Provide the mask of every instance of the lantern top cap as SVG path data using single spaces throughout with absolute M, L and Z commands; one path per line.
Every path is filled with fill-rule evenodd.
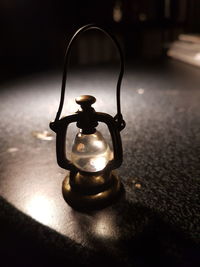
M 87 107 L 85 106 L 89 107 L 96 102 L 96 98 L 90 95 L 82 95 L 80 96 L 75 99 L 77 104 L 81 105 L 82 106 Z

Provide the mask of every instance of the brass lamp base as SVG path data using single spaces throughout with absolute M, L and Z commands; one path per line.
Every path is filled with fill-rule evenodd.
M 112 172 L 108 175 L 103 174 L 95 175 L 84 175 L 80 173 L 72 174 L 71 172 L 64 180 L 62 186 L 62 190 L 63 196 L 66 202 L 75 209 L 80 210 L 91 210 L 100 209 L 105 207 L 113 203 L 119 197 L 123 190 L 123 188 L 118 176 Z

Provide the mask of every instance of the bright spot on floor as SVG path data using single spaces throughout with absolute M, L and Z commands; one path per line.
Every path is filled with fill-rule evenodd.
M 141 184 L 137 183 L 136 182 L 135 186 L 137 189 L 141 189 Z
M 8 148 L 7 151 L 9 153 L 13 153 L 18 151 L 19 149 L 15 147 L 10 147 L 12 148 Z
M 139 94 L 143 94 L 144 93 L 144 89 L 143 88 L 139 88 L 138 90 L 137 88 L 137 93 Z
M 45 130 L 43 131 L 36 131 L 32 132 L 33 136 L 37 138 L 38 139 L 48 141 L 53 140 L 53 135 L 49 132 Z
M 26 210 L 31 216 L 31 217 L 35 219 L 41 223 L 46 224 L 51 220 L 55 211 L 52 210 L 55 208 L 51 200 L 42 195 L 36 194 L 35 196 L 29 199 L 26 204 Z

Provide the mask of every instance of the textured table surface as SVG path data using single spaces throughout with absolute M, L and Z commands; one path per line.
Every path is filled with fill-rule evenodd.
M 200 70 L 177 62 L 168 61 L 161 64 L 127 67 L 122 86 L 122 110 L 127 126 L 121 133 L 124 152 L 124 163 L 118 171 L 126 191 L 125 197 L 111 207 L 92 213 L 80 213 L 71 209 L 62 198 L 61 185 L 66 173 L 56 164 L 55 145 L 55 137 L 48 128 L 49 121 L 53 120 L 57 110 L 60 95 L 61 73 L 49 72 L 38 75 L 32 75 L 2 84 L 0 90 L 0 116 L 1 120 L 0 133 L 0 200 L 1 208 L 0 215 L 4 223 L 4 228 L 10 230 L 10 237 L 5 234 L 5 240 L 21 238 L 26 244 L 30 241 L 32 245 L 23 246 L 28 256 L 33 248 L 40 254 L 47 256 L 51 263 L 63 259 L 76 266 L 83 264 L 105 266 L 112 264 L 123 266 L 199 266 L 198 245 L 200 237 L 199 203 L 200 176 Z M 97 99 L 94 109 L 116 115 L 115 92 L 117 69 L 112 68 L 78 69 L 71 74 L 68 82 L 64 114 L 75 112 L 77 108 L 74 98 L 82 94 L 93 94 Z M 70 144 L 77 129 L 73 126 L 68 135 L 69 141 L 67 145 L 70 150 Z M 46 141 L 38 133 L 47 130 L 52 134 Z M 19 243 L 15 241 L 9 249 L 15 251 Z M 102 133 L 109 138 L 105 128 L 100 126 Z M 20 259 L 19 250 L 15 258 Z

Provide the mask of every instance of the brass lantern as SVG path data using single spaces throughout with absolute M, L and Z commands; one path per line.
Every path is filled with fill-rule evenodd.
M 118 177 L 112 170 L 119 168 L 122 163 L 123 157 L 122 145 L 121 141 L 120 132 L 126 126 L 121 113 L 120 102 L 120 90 L 124 69 L 124 63 L 122 51 L 116 39 L 105 30 L 92 24 L 82 27 L 76 32 L 70 41 L 66 51 L 61 92 L 61 96 L 59 108 L 54 122 L 50 122 L 50 127 L 56 134 L 56 149 L 58 166 L 70 171 L 66 178 L 64 179 L 62 188 L 63 196 L 67 203 L 74 208 L 80 210 L 85 210 L 98 209 L 106 206 L 112 203 L 118 198 L 123 190 L 123 187 Z M 76 98 L 76 103 L 81 106 L 81 110 L 79 110 L 74 114 L 65 117 L 60 119 L 61 114 L 64 101 L 68 62 L 71 49 L 73 43 L 80 34 L 91 29 L 99 30 L 108 36 L 116 46 L 119 52 L 121 64 L 120 72 L 118 80 L 116 93 L 117 103 L 117 115 L 114 117 L 108 114 L 100 112 L 96 112 L 92 106 L 96 100 L 93 96 L 85 95 Z M 74 140 L 70 160 L 66 156 L 66 135 L 69 124 L 75 122 L 79 130 Z M 109 130 L 112 140 L 113 152 L 105 139 L 100 132 L 96 130 L 98 122 L 105 123 Z

